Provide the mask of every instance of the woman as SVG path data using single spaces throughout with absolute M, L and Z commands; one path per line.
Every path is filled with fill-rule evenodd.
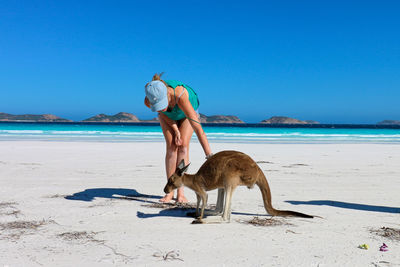
M 189 161 L 189 144 L 194 130 L 207 158 L 212 155 L 211 150 L 206 135 L 203 131 L 197 111 L 199 105 L 199 101 L 196 93 L 191 87 L 181 82 L 174 80 L 161 80 L 162 73 L 153 75 L 152 81 L 145 85 L 145 105 L 155 112 L 159 112 L 159 120 L 166 142 L 166 155 L 165 159 L 167 179 L 174 173 L 179 162 L 183 159 L 186 165 Z M 177 190 L 177 202 L 185 203 L 188 201 L 184 195 L 183 186 Z M 160 202 L 168 202 L 172 200 L 174 196 L 174 191 L 160 199 Z

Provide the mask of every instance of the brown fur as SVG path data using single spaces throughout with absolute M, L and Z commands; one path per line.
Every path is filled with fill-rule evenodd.
M 177 188 L 184 185 L 195 191 L 197 196 L 197 214 L 199 208 L 200 200 L 202 203 L 202 207 L 199 219 L 194 222 L 201 223 L 229 221 L 231 212 L 230 207 L 232 194 L 237 186 L 246 186 L 251 189 L 255 184 L 260 188 L 262 195 L 265 209 L 270 215 L 277 216 L 295 216 L 307 218 L 313 218 L 313 216 L 293 211 L 277 210 L 272 207 L 271 200 L 271 192 L 266 178 L 263 172 L 259 167 L 254 160 L 244 153 L 236 151 L 222 151 L 209 158 L 200 168 L 196 174 L 185 174 L 184 171 L 188 168 L 181 162 L 176 171 L 168 180 L 168 182 L 164 189 L 166 194 Z M 219 212 L 223 211 L 222 217 L 217 218 L 203 219 L 204 213 L 204 208 L 207 202 L 207 192 L 214 189 L 219 189 L 217 208 Z M 222 195 L 221 191 L 224 191 L 225 197 L 225 205 L 222 210 Z

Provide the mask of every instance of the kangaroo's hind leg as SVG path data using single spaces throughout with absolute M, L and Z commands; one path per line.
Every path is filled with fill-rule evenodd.
M 218 191 L 216 206 L 217 207 L 213 210 L 205 210 L 204 215 L 209 216 L 213 216 L 222 215 L 224 202 L 225 196 L 225 192 L 224 188 L 219 188 Z
M 225 203 L 223 206 L 223 214 L 215 216 L 208 216 L 200 221 L 198 220 L 192 223 L 222 223 L 226 222 L 226 223 L 230 221 L 231 206 L 230 206 L 233 189 L 232 187 L 228 187 L 223 191 L 225 198 Z
M 224 200 L 225 196 L 225 192 L 224 188 L 219 188 L 218 191 L 218 195 L 216 204 L 215 215 L 220 214 L 222 214 L 223 210 Z
M 222 220 L 226 222 L 230 222 L 231 212 L 231 204 L 232 196 L 234 189 L 230 186 L 229 185 L 226 189 L 225 196 L 225 203 L 223 212 L 222 216 Z

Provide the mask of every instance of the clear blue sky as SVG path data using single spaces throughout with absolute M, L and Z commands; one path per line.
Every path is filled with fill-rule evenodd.
M 143 105 L 145 83 L 149 81 L 154 73 L 164 71 L 166 79 L 177 79 L 187 83 L 196 89 L 200 97 L 200 112 L 209 115 L 220 114 L 235 115 L 247 122 L 257 122 L 275 115 L 280 115 L 329 123 L 375 123 L 384 119 L 400 119 L 400 1 L 394 1 L 153 1 L 0 1 L 0 112 L 16 114 L 38 114 L 49 113 L 75 120 L 81 120 L 100 113 L 113 114 L 122 111 L 133 113 L 143 120 L 156 116 Z

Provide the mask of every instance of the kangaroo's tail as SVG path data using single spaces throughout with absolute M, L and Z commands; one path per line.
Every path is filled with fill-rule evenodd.
M 263 198 L 264 206 L 268 214 L 275 216 L 293 216 L 307 218 L 313 218 L 313 216 L 305 214 L 298 212 L 287 210 L 279 210 L 275 209 L 272 207 L 271 198 L 271 193 L 268 182 L 263 172 L 260 169 L 260 174 L 258 178 L 256 183 L 260 189 Z

